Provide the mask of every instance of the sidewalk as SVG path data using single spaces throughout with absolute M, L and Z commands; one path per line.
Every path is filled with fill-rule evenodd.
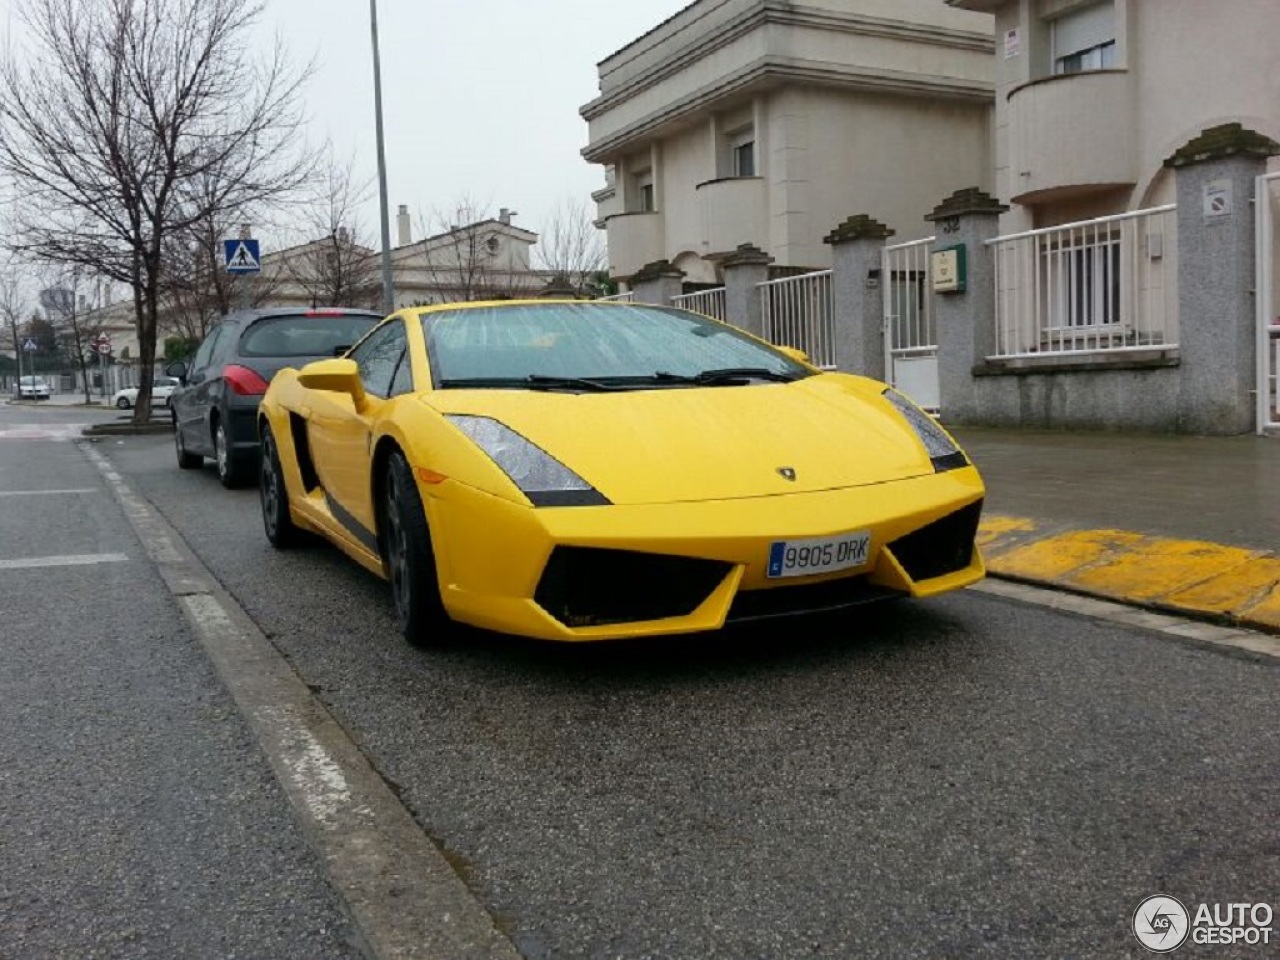
M 1253 436 L 1223 437 L 1150 436 L 960 428 L 954 432 L 982 473 L 989 489 L 979 539 L 990 574 L 1280 633 L 1280 468 L 1280 440 Z

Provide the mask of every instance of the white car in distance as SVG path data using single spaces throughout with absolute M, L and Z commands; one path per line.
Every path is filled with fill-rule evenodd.
M 181 384 L 178 379 L 166 376 L 156 376 L 153 381 L 152 390 L 152 402 L 159 405 L 168 406 L 172 393 Z M 127 387 L 116 392 L 111 401 L 118 409 L 129 409 L 137 403 L 138 387 Z

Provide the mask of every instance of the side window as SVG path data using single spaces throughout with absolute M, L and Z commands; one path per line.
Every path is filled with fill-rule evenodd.
M 411 359 L 406 349 L 402 354 L 399 364 L 392 382 L 390 396 L 399 396 L 413 391 L 413 382 L 411 364 Z
M 198 349 L 190 365 L 191 371 L 200 371 L 208 366 L 217 343 L 222 333 L 222 327 L 217 325 L 207 336 Z
M 406 336 L 402 320 L 395 320 L 386 324 L 356 347 L 349 355 L 357 364 L 365 390 L 369 393 L 383 398 L 391 396 L 392 380 L 401 357 L 406 347 Z

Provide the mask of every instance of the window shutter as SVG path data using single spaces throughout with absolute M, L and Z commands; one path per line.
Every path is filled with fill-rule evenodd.
M 1115 27 L 1114 6 L 1113 2 L 1104 2 L 1074 11 L 1052 21 L 1053 56 L 1055 60 L 1115 40 Z

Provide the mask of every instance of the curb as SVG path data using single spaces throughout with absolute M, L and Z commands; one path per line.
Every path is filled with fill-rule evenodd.
M 172 423 L 167 420 L 140 425 L 131 423 L 115 423 L 97 424 L 86 427 L 81 431 L 85 437 L 141 435 L 173 433 Z
M 1206 541 L 1182 540 L 1111 529 L 1078 529 L 1015 516 L 993 515 L 982 519 L 977 540 L 991 577 L 1104 599 L 1165 613 L 1280 635 L 1280 557 L 1270 551 L 1227 546 Z

